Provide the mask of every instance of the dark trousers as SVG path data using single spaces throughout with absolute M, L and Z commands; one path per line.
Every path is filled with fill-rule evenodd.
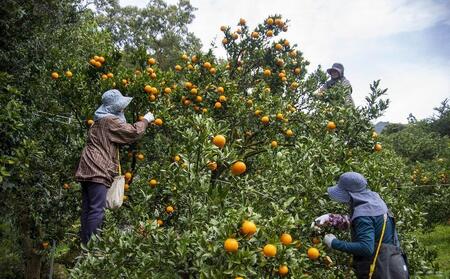
M 108 188 L 102 184 L 91 182 L 81 182 L 82 190 L 82 203 L 81 226 L 81 240 L 83 244 L 87 244 L 92 235 L 97 232 L 97 229 L 101 227 L 103 221 L 104 215 L 104 210 L 106 202 L 106 197 Z

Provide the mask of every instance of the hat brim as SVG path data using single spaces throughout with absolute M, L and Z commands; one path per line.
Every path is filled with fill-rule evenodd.
M 331 72 L 334 71 L 338 72 L 340 75 L 340 71 L 338 69 L 334 68 L 330 68 L 326 70 L 328 74 L 332 75 L 331 74 Z
M 121 97 L 121 98 L 118 103 L 119 108 L 122 110 L 124 109 L 129 105 L 133 98 L 131 97 Z
M 348 192 L 335 185 L 328 188 L 327 191 L 330 198 L 334 200 L 343 203 L 349 203 L 351 198 Z

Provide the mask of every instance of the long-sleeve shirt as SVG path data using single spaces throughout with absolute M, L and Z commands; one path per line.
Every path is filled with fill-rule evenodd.
M 363 216 L 358 217 L 352 221 L 351 226 L 352 241 L 350 242 L 334 239 L 332 242 L 332 248 L 338 250 L 350 253 L 356 256 L 363 257 L 372 257 L 376 250 L 381 234 L 384 221 L 383 215 L 370 217 Z M 394 235 L 395 233 L 392 218 L 388 217 L 386 225 L 385 234 L 383 238 L 383 243 L 390 244 L 394 244 Z
M 118 157 L 117 159 L 118 144 L 129 144 L 139 139 L 144 133 L 148 125 L 147 120 L 138 121 L 134 124 L 125 123 L 120 121 L 118 117 L 105 117 L 96 121 L 89 130 L 87 142 L 85 147 L 82 152 L 75 175 L 76 180 L 80 182 L 85 181 L 100 183 L 110 188 L 114 178 L 118 172 Z

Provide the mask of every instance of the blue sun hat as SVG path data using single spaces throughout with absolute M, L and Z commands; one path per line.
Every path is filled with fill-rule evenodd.
M 94 120 L 96 121 L 102 118 L 109 116 L 115 116 L 119 118 L 122 122 L 126 122 L 126 119 L 124 115 L 124 110 L 129 104 L 132 100 L 132 98 L 123 96 L 119 90 L 113 89 L 105 92 L 102 96 L 102 104 L 96 111 L 94 116 Z
M 387 213 L 388 209 L 385 203 L 381 198 L 378 193 L 372 191 L 366 186 L 368 186 L 366 178 L 362 174 L 355 172 L 346 172 L 340 176 L 337 184 L 328 188 L 328 193 L 331 199 L 344 203 L 351 203 L 352 211 L 351 221 L 360 216 L 378 216 Z
M 346 172 L 339 177 L 338 183 L 334 186 L 328 188 L 328 193 L 331 198 L 336 201 L 346 203 L 350 202 L 350 196 L 349 192 L 361 192 L 367 189 L 367 181 L 364 176 L 356 172 Z

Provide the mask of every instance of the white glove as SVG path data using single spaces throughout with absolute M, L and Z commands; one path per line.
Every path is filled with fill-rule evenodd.
M 325 214 L 315 219 L 315 224 L 319 226 L 323 226 L 325 223 L 329 222 L 330 218 L 330 214 Z
M 336 235 L 330 234 L 326 234 L 324 237 L 324 243 L 330 248 L 332 248 L 332 241 L 337 238 L 334 236 Z
M 150 112 L 148 112 L 148 113 L 144 115 L 144 117 L 149 123 L 153 121 L 154 121 L 154 115 Z

